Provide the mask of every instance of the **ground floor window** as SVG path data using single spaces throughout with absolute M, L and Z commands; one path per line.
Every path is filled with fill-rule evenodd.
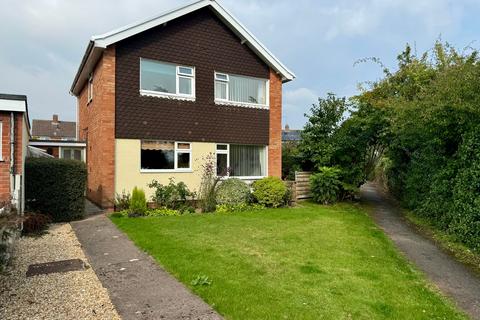
M 191 170 L 191 143 L 154 140 L 142 140 L 141 145 L 141 170 Z
M 74 148 L 62 148 L 62 150 L 61 157 L 65 159 L 70 159 L 75 160 L 82 161 L 82 149 Z M 47 153 L 50 151 L 53 153 L 49 153 L 50 154 L 54 153 L 53 152 L 53 150 L 49 150 L 48 151 L 49 147 L 47 150 Z
M 217 171 L 217 175 L 226 175 L 227 172 L 229 176 L 242 177 L 260 177 L 266 175 L 266 146 L 248 145 L 222 144 L 217 144 L 216 151 Z

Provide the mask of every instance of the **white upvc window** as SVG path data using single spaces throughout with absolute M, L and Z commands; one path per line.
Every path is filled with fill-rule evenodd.
M 243 179 L 258 179 L 266 176 L 267 170 L 267 147 L 258 145 L 248 145 L 226 144 L 216 144 L 216 167 L 217 176 L 226 176 L 235 177 Z
M 60 158 L 67 159 L 82 161 L 84 160 L 83 153 L 83 149 L 79 148 L 72 148 L 60 147 Z
M 268 108 L 269 104 L 269 82 L 267 79 L 263 79 L 237 75 L 215 72 L 214 76 L 215 88 L 215 102 L 221 104 L 229 104 L 255 107 Z
M 192 150 L 191 143 L 187 142 L 179 142 L 155 140 L 141 140 L 141 172 L 190 172 L 192 169 Z
M 89 76 L 87 90 L 87 103 L 90 103 L 93 99 L 93 74 L 90 74 Z
M 144 95 L 150 95 L 171 98 L 177 98 L 189 100 L 195 100 L 195 68 L 190 66 L 184 66 L 141 58 L 140 61 L 140 93 Z

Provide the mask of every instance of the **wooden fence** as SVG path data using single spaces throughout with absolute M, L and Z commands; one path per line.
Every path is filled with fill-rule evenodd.
M 295 200 L 299 200 L 311 198 L 310 185 L 310 181 L 309 179 L 312 173 L 310 172 L 295 172 L 294 194 L 294 198 Z

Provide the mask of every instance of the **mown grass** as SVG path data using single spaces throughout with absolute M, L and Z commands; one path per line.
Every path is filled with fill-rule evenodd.
M 141 218 L 112 218 L 113 222 L 139 246 L 151 255 L 167 270 L 196 293 L 228 319 L 448 319 L 465 319 L 451 303 L 428 285 L 422 276 L 410 266 L 360 207 L 344 204 L 329 207 L 306 203 L 300 207 L 254 211 L 230 214 L 210 214 L 175 217 Z M 193 285 L 191 281 L 199 276 L 205 276 L 212 281 L 210 285 Z

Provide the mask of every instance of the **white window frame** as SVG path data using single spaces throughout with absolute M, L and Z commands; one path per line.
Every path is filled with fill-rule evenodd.
M 268 79 L 259 78 L 241 75 L 235 74 L 231 74 L 220 72 L 214 71 L 214 82 L 219 81 L 226 82 L 226 99 L 222 99 L 216 98 L 216 93 L 214 90 L 214 99 L 216 104 L 231 105 L 235 106 L 252 107 L 256 108 L 269 109 L 269 103 L 270 99 L 269 94 L 269 88 L 270 80 Z M 235 76 L 254 79 L 257 80 L 265 81 L 265 99 L 266 103 L 264 104 L 244 102 L 232 101 L 229 98 L 229 89 L 230 75 Z M 224 75 L 228 79 L 221 79 L 216 76 L 219 75 Z M 215 91 L 215 84 L 214 89 Z
M 143 173 L 161 173 L 184 172 L 193 172 L 192 167 L 192 142 L 176 141 L 174 143 L 174 169 L 143 169 L 141 166 L 141 142 L 140 145 L 140 172 Z M 178 153 L 189 153 L 190 157 L 189 158 L 189 168 L 178 168 Z M 178 144 L 189 144 L 189 149 L 178 149 Z M 161 141 L 165 141 L 172 142 L 172 141 L 165 140 L 161 140 Z
M 75 147 L 61 147 L 60 145 L 59 150 L 59 158 L 64 159 L 63 153 L 65 149 L 70 150 L 71 150 L 73 156 L 74 149 L 75 150 L 80 150 L 81 154 L 81 158 L 80 161 L 85 162 L 84 151 L 84 149 L 83 148 Z M 75 160 L 74 158 L 70 158 L 70 159 Z
M 243 180 L 256 180 L 264 178 L 269 175 L 268 174 L 268 157 L 269 159 L 268 150 L 268 145 L 264 145 L 265 151 L 265 175 L 259 176 L 231 176 L 229 171 L 228 173 L 227 171 L 227 175 L 222 178 L 224 179 L 235 178 Z M 230 144 L 224 143 L 217 143 L 215 149 L 215 161 L 217 161 L 217 154 L 227 154 L 227 168 L 230 168 Z M 218 145 L 227 145 L 227 150 L 218 150 Z M 216 164 L 215 166 L 215 176 L 216 174 Z
M 140 90 L 140 94 L 146 96 L 151 96 L 169 98 L 184 100 L 189 100 L 194 101 L 196 96 L 195 87 L 195 80 L 196 76 L 195 67 L 191 66 L 179 65 L 167 62 L 156 60 L 144 58 L 140 58 L 139 78 Z M 175 82 L 176 88 L 176 93 L 168 93 L 142 89 L 141 76 L 142 71 L 141 67 L 142 63 L 142 60 L 154 62 L 156 63 L 172 65 L 176 67 L 176 78 Z M 191 79 L 192 87 L 192 94 L 183 94 L 179 92 L 179 79 L 182 78 Z M 182 68 L 187 68 L 192 70 L 192 74 L 183 73 L 179 70 Z
M 93 73 L 89 75 L 87 87 L 87 104 L 89 104 L 93 99 Z
M 217 154 L 226 154 L 227 156 L 227 172 L 225 177 L 229 177 L 230 175 L 230 171 L 229 173 L 228 169 L 230 166 L 230 157 L 229 153 L 230 149 L 230 144 L 218 143 L 217 142 L 215 149 L 215 162 L 216 160 L 215 167 L 215 175 L 217 175 L 216 171 L 217 165 Z M 218 147 L 220 145 L 226 145 L 228 149 L 224 150 L 219 150 Z
M 0 161 L 3 161 L 4 160 L 3 155 L 3 121 L 0 121 Z

